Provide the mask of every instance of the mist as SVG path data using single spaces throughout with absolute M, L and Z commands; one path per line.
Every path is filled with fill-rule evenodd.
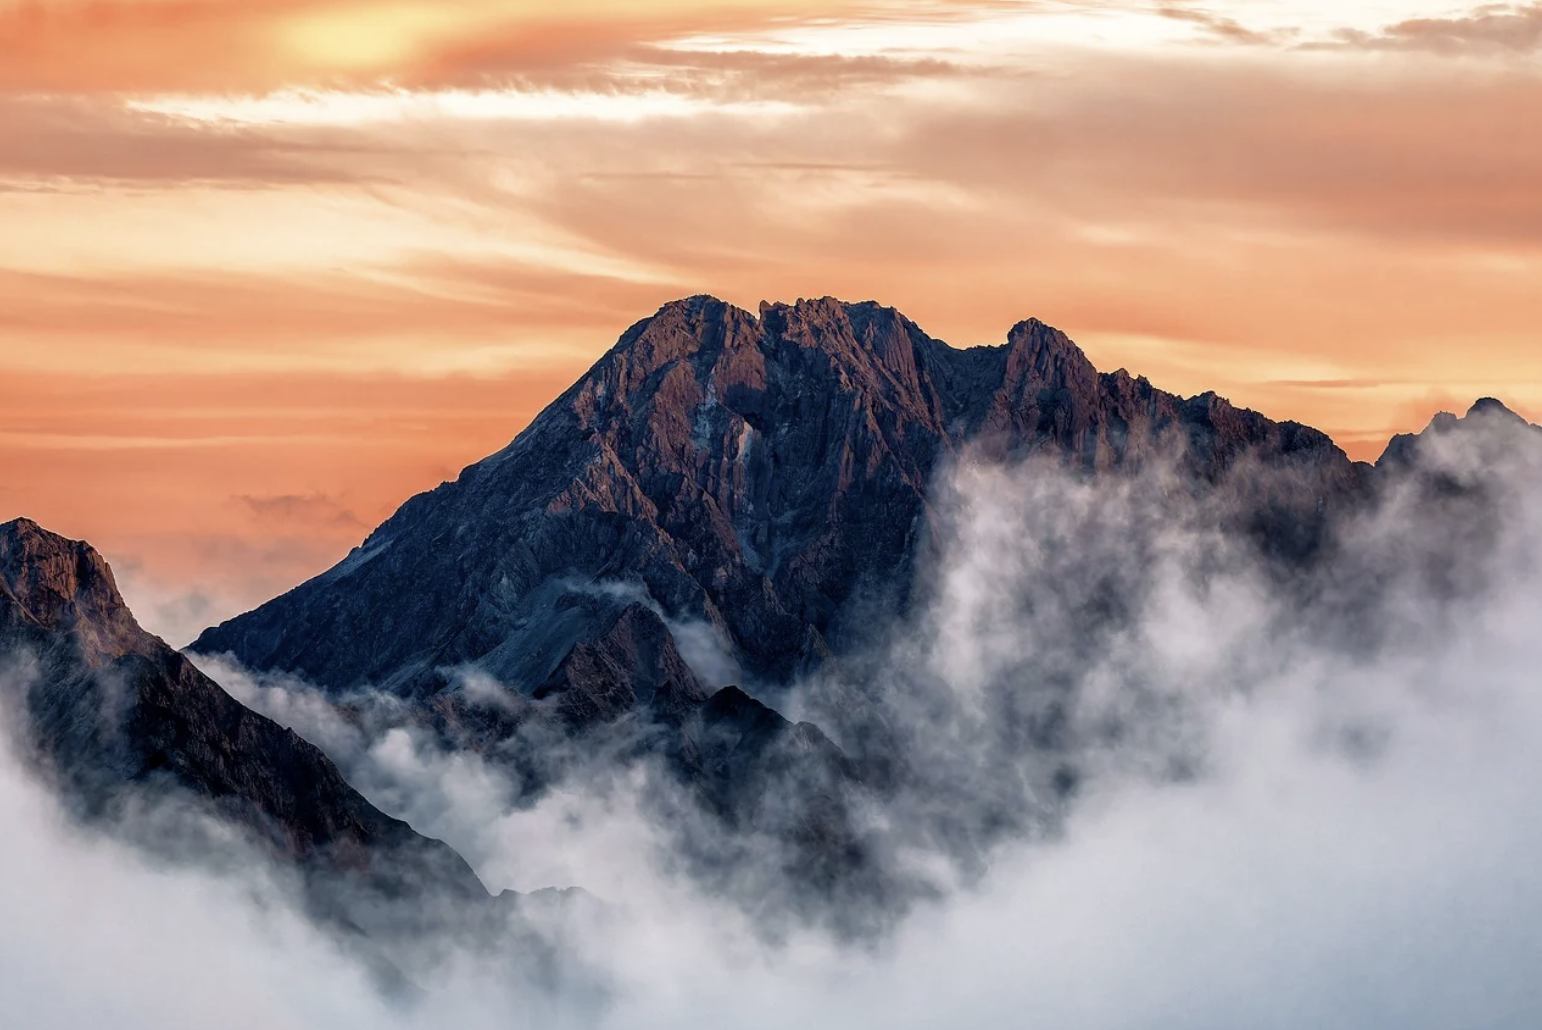
M 150 860 L 137 848 L 74 826 L 14 747 L 0 755 L 0 1018 L 36 1026 L 879 1027 L 1081 1028 L 1516 1027 L 1542 1023 L 1542 885 L 1533 872 L 1542 850 L 1542 673 L 1542 466 L 1507 423 L 1479 414 L 1471 432 L 1431 440 L 1426 458 L 1448 491 L 1398 480 L 1344 520 L 1333 552 L 1307 575 L 1284 575 L 1228 530 L 1224 494 L 1197 499 L 1159 469 L 1137 478 L 1088 480 L 1036 461 L 1008 467 L 965 456 L 939 482 L 917 608 L 872 645 L 774 699 L 789 715 L 817 721 L 854 755 L 882 744 L 905 758 L 898 788 L 863 814 L 889 862 L 919 888 L 890 929 L 855 940 L 794 918 L 770 936 L 742 895 L 770 881 L 748 867 L 735 885 L 704 885 L 680 859 L 681 829 L 659 818 L 691 811 L 653 768 L 592 760 L 551 790 L 532 795 L 495 763 L 445 747 L 380 694 L 338 703 L 298 681 L 252 676 L 221 661 L 199 662 L 237 697 L 318 743 L 372 802 L 458 848 L 492 891 L 582 886 L 588 901 L 530 905 L 530 918 L 584 975 L 545 985 L 520 981 L 495 954 L 450 948 L 411 1003 L 386 1000 L 356 960 L 297 912 L 280 877 L 256 859 L 234 869 Z

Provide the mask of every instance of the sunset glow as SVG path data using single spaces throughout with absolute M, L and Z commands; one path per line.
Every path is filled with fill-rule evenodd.
M 141 618 L 176 637 L 260 601 L 333 563 L 400 502 L 504 444 L 635 321 L 676 296 L 710 292 L 742 305 L 826 294 L 889 303 L 956 346 L 999 342 L 1012 324 L 1031 315 L 1064 329 L 1103 370 L 1125 367 L 1183 394 L 1214 389 L 1237 403 L 1324 428 L 1356 457 L 1375 458 L 1390 435 L 1492 393 L 1535 420 L 1542 404 L 1542 6 L 1429 2 L 1026 0 L 813 3 L 802 0 L 253 0 L 0 0 L 0 520 L 23 514 L 98 544 L 124 573 Z

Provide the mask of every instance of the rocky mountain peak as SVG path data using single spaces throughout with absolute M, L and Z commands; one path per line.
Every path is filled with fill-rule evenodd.
M 1501 419 L 1514 423 L 1525 423 L 1525 418 L 1510 409 L 1501 401 L 1492 397 L 1483 397 L 1475 401 L 1467 413 L 1467 418 L 1482 417 L 1489 417 Z
M 1418 464 L 1426 459 L 1431 448 L 1438 448 L 1444 442 L 1457 441 L 1476 449 L 1479 456 L 1496 460 L 1519 439 L 1531 439 L 1525 431 L 1533 431 L 1538 438 L 1542 438 L 1542 427 L 1535 426 L 1494 397 L 1483 397 L 1474 402 L 1462 417 L 1448 411 L 1438 412 L 1421 432 L 1395 435 L 1376 464 L 1380 468 L 1406 467 Z
M 146 653 L 154 640 L 140 628 L 124 602 L 106 560 L 88 544 L 51 533 L 30 519 L 20 518 L 0 525 L 0 617 L 11 627 L 29 625 L 42 630 L 72 635 L 86 660 L 98 664 L 130 653 Z
M 3 714 L 26 719 L 18 727 L 79 815 L 111 819 L 130 801 L 175 796 L 244 831 L 250 840 L 281 859 L 298 863 L 315 882 L 345 883 L 347 892 L 360 892 L 359 921 L 382 899 L 426 896 L 429 888 L 459 897 L 486 898 L 485 890 L 465 862 L 444 844 L 417 835 L 408 825 L 383 814 L 349 786 L 331 760 L 295 733 L 244 707 L 182 655 L 139 627 L 117 588 L 108 562 L 90 545 L 51 533 L 27 518 L 0 524 L 0 656 L 29 655 L 39 659 L 17 682 L 21 705 Z
M 339 691 L 367 683 L 421 696 L 452 689 L 455 668 L 472 663 L 528 698 L 562 669 L 610 669 L 585 649 L 610 634 L 625 604 L 641 601 L 664 620 L 707 627 L 729 660 L 754 681 L 782 682 L 850 645 L 862 632 L 864 604 L 904 608 L 917 557 L 928 538 L 932 480 L 967 450 L 1008 461 L 1037 456 L 1090 475 L 1167 462 L 1214 483 L 1243 455 L 1304 470 L 1298 498 L 1270 499 L 1271 506 L 1299 504 L 1314 526 L 1325 500 L 1360 474 L 1326 436 L 1293 423 L 1278 423 L 1209 395 L 1188 401 L 1124 373 L 1102 374 L 1066 335 L 1035 318 L 1019 322 L 1000 345 L 959 349 L 933 338 L 892 307 L 826 297 L 760 305 L 756 314 L 706 295 L 674 301 L 628 328 L 610 350 L 506 448 L 439 489 L 412 499 L 341 565 L 261 609 L 205 633 L 193 647 L 203 653 L 229 652 L 258 669 L 283 669 Z M 635 648 L 616 639 L 604 653 L 632 657 Z M 725 684 L 702 679 L 706 692 Z

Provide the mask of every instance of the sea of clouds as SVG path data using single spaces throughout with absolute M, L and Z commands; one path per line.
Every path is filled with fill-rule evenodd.
M 869 814 L 895 863 L 928 887 L 886 932 L 854 940 L 797 919 L 770 935 L 740 898 L 704 887 L 677 858 L 678 834 L 658 820 L 663 779 L 645 767 L 594 769 L 532 799 L 499 768 L 398 721 L 361 717 L 302 685 L 200 660 L 233 694 L 319 743 L 374 803 L 458 848 L 492 891 L 582 886 L 583 898 L 528 905 L 526 918 L 559 947 L 573 975 L 528 976 L 500 955 L 450 948 L 413 974 L 422 991 L 390 997 L 344 944 L 299 915 L 283 875 L 257 860 L 234 870 L 151 857 L 144 849 L 72 823 L 14 743 L 0 758 L 0 1024 L 59 1028 L 560 1027 L 628 1028 L 935 1027 L 1173 1030 L 1294 1027 L 1506 1028 L 1542 1025 L 1542 805 L 1542 465 L 1509 424 L 1477 418 L 1471 432 L 1432 440 L 1427 458 L 1440 477 L 1391 489 L 1343 525 L 1340 551 L 1307 576 L 1284 575 L 1227 532 L 1211 507 L 1163 477 L 1090 482 L 1035 463 L 1009 467 L 962 461 L 940 486 L 921 605 L 873 650 L 796 687 L 778 702 L 855 750 L 876 724 L 908 763 L 901 785 Z

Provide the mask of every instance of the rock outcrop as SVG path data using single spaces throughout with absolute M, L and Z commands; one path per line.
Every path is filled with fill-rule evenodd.
M 180 654 L 139 627 L 119 593 L 108 565 L 90 545 L 51 534 L 28 519 L 0 524 L 0 654 L 20 664 L 12 678 L 22 685 L 13 727 L 58 780 L 71 804 L 88 819 L 118 818 L 132 805 L 173 795 L 235 827 L 281 862 L 300 868 L 318 889 L 312 900 L 327 906 L 334 889 L 377 900 L 436 896 L 459 901 L 489 898 L 470 867 L 449 847 L 380 812 L 347 783 L 332 762 L 311 743 L 239 703 Z
M 289 593 L 198 638 L 195 652 L 228 653 L 252 669 L 290 672 L 338 693 L 368 685 L 419 698 L 440 693 L 453 682 L 445 671 L 472 664 L 522 696 L 531 697 L 609 631 L 621 609 L 639 599 L 664 619 L 708 627 L 748 682 L 781 683 L 853 645 L 876 614 L 905 607 L 915 562 L 927 543 L 929 488 L 943 465 L 970 450 L 1002 460 L 1044 455 L 1087 474 L 1170 463 L 1196 484 L 1214 484 L 1242 460 L 1295 471 L 1289 489 L 1251 502 L 1246 515 L 1265 542 L 1294 553 L 1313 547 L 1324 509 L 1362 474 L 1324 434 L 1294 423 L 1277 423 L 1210 394 L 1185 400 L 1122 372 L 1101 375 L 1063 334 L 1034 320 L 1015 326 L 1002 346 L 957 350 L 935 340 L 891 308 L 824 300 L 762 306 L 758 316 L 708 297 L 670 304 L 626 332 L 616 346 L 509 446 L 438 489 L 411 499 L 340 565 Z

